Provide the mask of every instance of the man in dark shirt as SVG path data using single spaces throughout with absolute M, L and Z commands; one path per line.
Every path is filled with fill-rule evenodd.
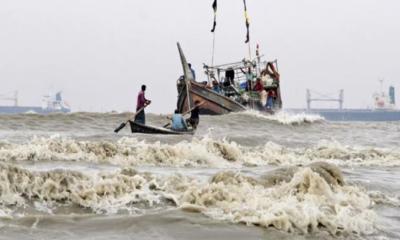
M 151 103 L 151 101 L 145 98 L 146 85 L 142 85 L 141 87 L 141 91 L 138 93 L 137 100 L 137 105 L 136 109 L 137 113 L 134 121 L 138 123 L 145 124 L 145 115 L 144 108 Z M 141 112 L 138 112 L 139 111 Z
M 191 112 L 191 117 L 186 120 L 188 125 L 189 124 L 194 128 L 192 129 L 196 129 L 199 123 L 199 107 L 205 102 L 201 102 L 197 100 L 195 102 L 195 106 Z

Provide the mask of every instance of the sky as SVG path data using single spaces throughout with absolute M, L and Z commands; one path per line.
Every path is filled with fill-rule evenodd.
M 176 42 L 180 42 L 188 61 L 192 63 L 199 79 L 206 79 L 202 72 L 203 63 L 210 64 L 212 52 L 212 36 L 211 32 L 213 17 L 212 0 L 49 0 L 0 0 L 0 94 L 9 94 L 18 89 L 20 105 L 40 105 L 42 96 L 62 89 L 65 98 L 74 111 L 133 111 L 136 104 L 136 97 L 141 85 L 147 84 L 146 96 L 153 101 L 148 112 L 159 113 L 171 113 L 176 105 L 176 80 L 182 73 Z M 344 89 L 345 108 L 373 106 L 372 93 L 380 88 L 378 80 L 384 78 L 384 89 L 393 84 L 400 92 L 400 1 L 396 0 L 247 0 L 250 23 L 251 48 L 254 53 L 256 44 L 260 44 L 260 50 L 270 61 L 278 58 L 284 108 L 306 107 L 305 92 L 307 88 L 324 94 L 338 95 L 339 89 Z M 219 0 L 216 33 L 215 63 L 235 62 L 248 56 L 248 46 L 244 44 L 246 33 L 242 0 Z M 337 107 L 335 103 L 314 104 L 320 107 Z M 0 105 L 13 104 L 0 100 Z

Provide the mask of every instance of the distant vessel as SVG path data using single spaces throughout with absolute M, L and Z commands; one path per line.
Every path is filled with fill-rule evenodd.
M 380 91 L 373 94 L 374 107 L 370 109 L 343 109 L 343 90 L 340 90 L 339 98 L 322 97 L 316 98 L 312 98 L 310 90 L 307 90 L 307 109 L 289 109 L 289 111 L 297 113 L 304 112 L 311 114 L 317 114 L 323 117 L 327 120 L 334 121 L 400 121 L 400 110 L 396 108 L 395 89 L 393 86 L 389 86 L 388 94 L 382 90 L 382 85 L 383 81 L 380 79 L 381 85 Z M 312 109 L 310 104 L 314 101 L 334 101 L 339 103 L 339 109 Z
M 0 101 L 13 101 L 15 105 L 11 106 L 0 106 L 0 114 L 13 114 L 34 113 L 38 114 L 61 113 L 67 113 L 71 112 L 69 105 L 63 100 L 61 92 L 57 92 L 56 94 L 43 96 L 42 103 L 42 107 L 36 106 L 18 106 L 18 92 L 15 92 L 13 96 L 8 96 L 0 95 Z

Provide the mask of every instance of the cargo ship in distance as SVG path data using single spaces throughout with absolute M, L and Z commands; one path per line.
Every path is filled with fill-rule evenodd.
M 0 101 L 12 101 L 14 104 L 10 106 L 0 106 L 0 114 L 23 114 L 30 113 L 39 114 L 62 113 L 67 113 L 71 112 L 71 109 L 67 102 L 63 100 L 61 91 L 56 93 L 57 94 L 43 96 L 42 102 L 42 106 L 19 106 L 18 101 L 18 92 L 15 92 L 12 96 L 0 95 Z
M 321 96 L 314 97 L 311 90 L 307 90 L 306 98 L 307 100 L 307 109 L 286 109 L 290 112 L 299 113 L 316 114 L 321 116 L 330 121 L 400 121 L 400 110 L 396 108 L 395 89 L 393 86 L 389 86 L 388 94 L 382 90 L 382 79 L 381 82 L 381 90 L 373 94 L 374 108 L 358 109 L 347 109 L 343 108 L 343 104 L 344 98 L 343 90 L 340 90 L 339 97 L 337 98 L 333 98 L 325 96 Z M 339 109 L 331 109 L 311 108 L 311 103 L 317 101 L 333 101 L 339 103 Z

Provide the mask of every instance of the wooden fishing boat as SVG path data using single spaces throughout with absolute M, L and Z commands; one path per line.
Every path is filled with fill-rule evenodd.
M 148 125 L 144 125 L 133 121 L 129 121 L 132 133 L 154 134 L 158 134 L 175 135 L 183 135 L 187 134 L 191 135 L 195 133 L 195 130 L 191 129 L 189 129 L 185 131 L 176 131 L 168 128 L 152 126 Z
M 202 84 L 196 83 L 198 82 L 191 81 L 190 84 L 185 85 L 183 90 L 180 92 L 178 100 L 178 105 L 177 109 L 181 112 L 185 112 L 193 106 L 195 101 L 204 102 L 200 109 L 200 114 L 211 115 L 216 115 L 227 114 L 231 112 L 237 112 L 246 110 L 246 107 L 239 103 L 227 97 L 217 93 L 207 88 Z M 189 91 L 189 101 L 187 95 Z M 188 86 L 188 92 L 186 89 Z
M 179 43 L 177 43 L 184 74 L 179 80 L 177 84 L 178 91 L 177 110 L 182 113 L 190 109 L 196 101 L 204 102 L 200 109 L 200 114 L 217 115 L 226 114 L 232 112 L 239 112 L 248 109 L 253 109 L 271 114 L 281 109 L 282 105 L 279 83 L 274 89 L 276 93 L 275 103 L 273 108 L 265 108 L 266 98 L 263 100 L 259 93 L 255 91 L 246 91 L 238 87 L 239 83 L 245 81 L 245 75 L 240 71 L 244 68 L 247 68 L 251 65 L 254 69 L 258 69 L 258 74 L 261 75 L 261 65 L 272 68 L 278 79 L 279 76 L 273 63 L 277 64 L 277 62 L 267 62 L 261 63 L 259 59 L 258 61 L 244 61 L 216 66 L 210 67 L 205 65 L 205 71 L 209 82 L 202 83 L 196 82 Z M 231 83 L 228 87 L 223 86 L 224 78 L 220 76 L 223 73 L 237 76 L 232 78 Z M 211 79 L 221 87 L 221 91 L 217 92 L 210 88 Z M 217 78 L 214 76 L 217 72 Z

